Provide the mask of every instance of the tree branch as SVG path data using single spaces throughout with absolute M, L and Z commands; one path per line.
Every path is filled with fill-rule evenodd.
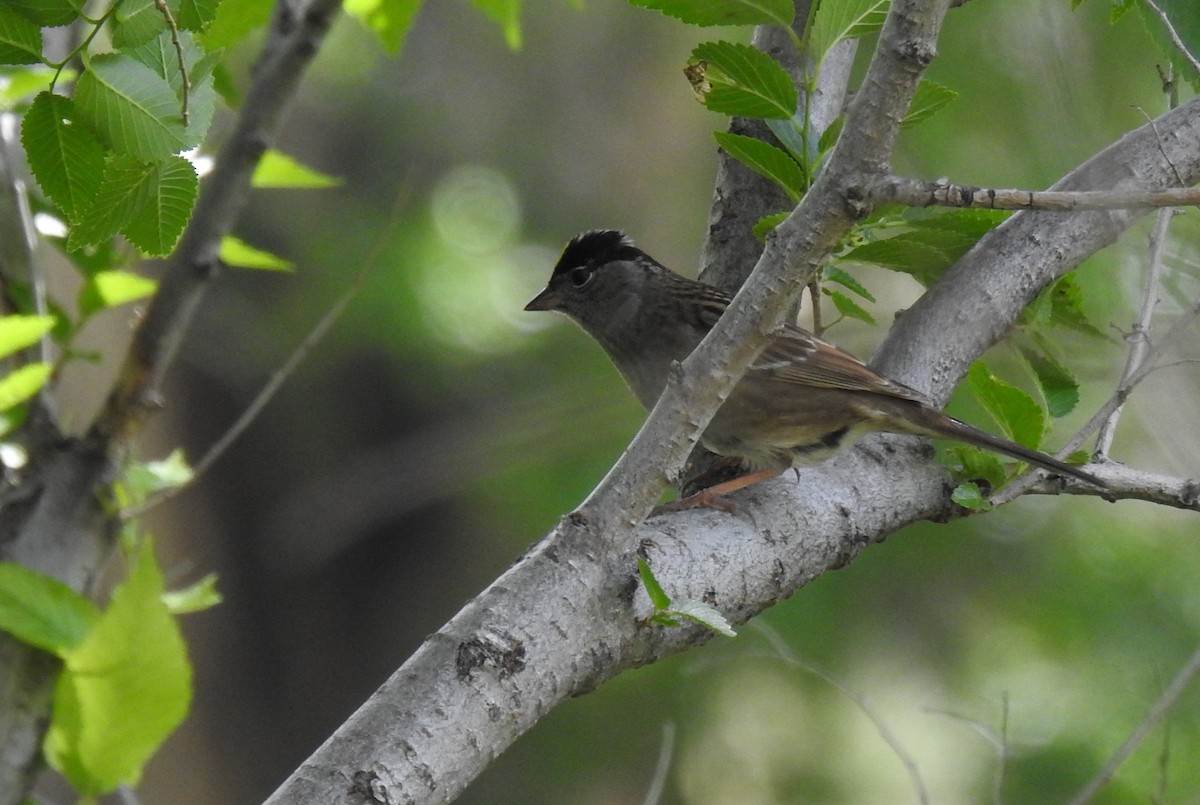
M 888 533 L 909 518 L 950 516 L 943 475 L 927 463 L 911 462 L 901 479 L 876 467 L 860 467 L 859 475 L 822 474 L 821 493 L 754 512 L 758 527 L 714 512 L 690 512 L 637 527 L 670 476 L 677 473 L 713 412 L 789 309 L 819 263 L 870 205 L 864 189 L 886 174 L 897 126 L 934 48 L 945 4 L 937 0 L 893 2 L 863 86 L 847 112 L 846 126 L 819 179 L 794 212 L 777 229 L 726 316 L 682 366 L 624 456 L 579 509 L 432 637 L 267 801 L 274 803 L 349 803 L 366 787 L 384 801 L 431 802 L 453 798 L 490 760 L 562 698 L 586 692 L 617 673 L 709 638 L 695 629 L 665 630 L 637 625 L 650 612 L 633 573 L 635 548 L 641 543 L 656 567 L 668 568 L 672 596 L 716 600 L 728 618 L 741 622 L 829 567 L 842 565 L 876 535 Z M 831 502 L 859 500 L 863 490 L 890 486 L 896 496 L 873 494 L 859 512 Z M 783 487 L 777 483 L 751 496 L 777 499 Z M 797 536 L 763 542 L 772 531 Z M 688 529 L 687 541 L 677 538 L 676 529 Z

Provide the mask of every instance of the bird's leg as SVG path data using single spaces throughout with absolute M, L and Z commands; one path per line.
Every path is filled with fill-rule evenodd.
M 724 496 L 746 487 L 779 475 L 779 470 L 759 470 L 710 486 L 684 498 L 658 506 L 651 512 L 651 516 L 690 509 L 711 507 L 730 512 L 736 511 L 736 506 L 732 502 L 725 500 Z

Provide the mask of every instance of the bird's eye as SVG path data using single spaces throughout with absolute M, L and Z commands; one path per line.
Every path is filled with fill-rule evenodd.
M 575 288 L 580 289 L 586 286 L 592 279 L 595 273 L 591 267 L 579 267 L 570 271 L 568 276 L 570 281 Z

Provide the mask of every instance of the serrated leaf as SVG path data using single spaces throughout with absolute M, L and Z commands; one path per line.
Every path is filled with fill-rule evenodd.
M 942 211 L 918 219 L 912 216 L 928 211 L 915 211 L 910 209 L 905 212 L 905 222 L 914 230 L 932 230 L 953 232 L 973 244 L 1011 215 L 1009 211 L 977 209 L 954 209 Z
M 985 497 L 976 483 L 972 482 L 966 482 L 956 487 L 951 494 L 951 498 L 958 506 L 976 511 L 990 511 L 994 505 Z
M 677 603 L 667 612 L 689 619 L 727 637 L 735 637 L 736 633 L 721 613 L 714 608 L 700 601 L 688 600 Z
M 701 43 L 692 52 L 692 62 L 706 64 L 704 77 L 710 87 L 703 98 L 704 106 L 715 112 L 736 116 L 759 118 L 790 119 L 796 113 L 798 92 L 787 72 L 770 56 L 750 46 L 722 41 Z
M 630 0 L 631 4 L 660 12 L 689 24 L 705 27 L 719 25 L 777 25 L 790 28 L 795 15 L 795 9 L 791 0 Z
M 191 671 L 179 627 L 163 602 L 163 581 L 147 539 L 136 552 L 128 578 L 114 590 L 110 604 L 81 643 L 63 654 L 64 668 L 57 685 L 51 726 L 43 748 L 50 764 L 64 774 L 79 793 L 92 796 L 107 792 L 122 784 L 136 785 L 146 761 L 185 717 L 191 698 Z
M 320 189 L 341 186 L 342 180 L 307 167 L 288 155 L 270 148 L 260 160 L 252 177 L 252 186 L 258 188 L 301 188 Z
M 90 277 L 79 293 L 79 305 L 81 317 L 87 317 L 98 311 L 135 301 L 152 295 L 158 287 L 155 281 L 127 271 L 119 270 L 99 271 Z
M 290 261 L 265 251 L 257 249 L 232 236 L 227 236 L 222 239 L 219 253 L 221 261 L 229 265 L 250 269 L 284 271 L 291 271 L 295 268 Z
M 885 19 L 889 4 L 888 0 L 838 0 L 834 2 L 827 1 L 820 4 L 808 38 L 809 52 L 818 64 L 823 63 L 830 49 L 842 40 L 864 36 L 879 31 Z
M 950 467 L 957 478 L 984 481 L 992 490 L 1000 487 L 1008 480 L 1004 464 L 996 455 L 968 445 L 953 443 L 944 450 L 938 450 L 939 462 Z
M 422 4 L 422 0 L 345 0 L 343 6 L 347 13 L 358 20 L 364 27 L 373 32 L 387 51 L 394 55 L 398 53 Z
M 982 361 L 976 361 L 967 372 L 966 382 L 967 386 L 1011 441 L 1035 449 L 1040 446 L 1047 427 L 1045 412 L 1032 397 L 1020 389 L 996 377 Z
M 88 128 L 74 123 L 74 105 L 70 99 L 46 91 L 37 96 L 24 117 L 22 125 L 22 142 L 32 171 L 43 191 L 72 219 L 89 204 L 100 186 L 104 170 L 105 149 Z
M 198 145 L 203 135 L 196 126 L 183 124 L 181 101 L 167 81 L 145 65 L 126 55 L 106 54 L 91 59 L 87 70 L 79 77 L 75 99 L 79 118 L 93 129 L 102 141 L 118 154 L 127 155 L 149 162 L 175 154 Z
M 182 29 L 193 31 L 202 31 L 214 20 L 222 0 L 181 0 L 179 10 L 176 16 L 177 25 Z
M 475 7 L 500 26 L 505 38 L 506 43 L 510 49 L 515 51 L 520 49 L 522 45 L 522 32 L 520 24 L 520 0 L 469 0 Z
M 123 0 L 117 7 L 113 22 L 113 47 L 126 50 L 150 41 L 164 34 L 171 36 L 166 17 L 157 6 L 154 0 Z M 178 20 L 180 8 L 180 0 L 165 0 L 173 19 Z
M 658 610 L 666 610 L 671 604 L 671 600 L 659 584 L 646 560 L 639 556 L 637 560 L 637 567 L 640 578 L 653 606 Z
M 1083 304 L 1083 289 L 1073 275 L 1067 274 L 1059 279 L 1044 292 L 1050 296 L 1050 312 L 1049 323 L 1107 340 L 1108 336 L 1088 319 Z
M 931 285 L 951 263 L 950 256 L 944 251 L 928 244 L 910 239 L 903 234 L 891 238 L 867 243 L 853 249 L 840 258 L 838 262 L 857 262 L 878 265 L 891 270 L 904 272 L 913 276 L 924 285 Z
M 50 27 L 57 27 L 72 23 L 79 17 L 87 0 L 5 0 L 5 5 L 14 11 L 18 12 L 39 26 Z
M 827 264 L 822 270 L 822 277 L 825 282 L 832 282 L 841 285 L 852 292 L 873 303 L 877 301 L 875 297 L 854 277 L 839 267 Z
M 216 588 L 217 574 L 210 573 L 195 583 L 179 590 L 163 592 L 162 600 L 173 615 L 187 614 L 201 611 L 214 607 L 222 602 L 222 597 Z
M 41 61 L 42 39 L 41 30 L 38 24 L 6 5 L 0 5 L 0 64 L 20 65 L 37 63 Z
M 1044 352 L 1039 352 L 1029 348 L 1023 348 L 1021 352 L 1035 375 L 1050 414 L 1053 418 L 1060 418 L 1071 412 L 1079 402 L 1079 384 L 1067 368 Z
M 876 323 L 872 315 L 846 295 L 824 287 L 823 292 L 829 296 L 835 307 L 842 316 L 862 321 L 872 325 Z
M 20 350 L 35 344 L 54 327 L 56 320 L 51 316 L 25 315 L 14 314 L 0 317 L 0 359 Z
M 90 205 L 79 214 L 68 235 L 67 249 L 72 252 L 109 240 L 126 226 L 133 218 L 137 211 L 150 202 L 156 169 L 152 164 L 144 163 L 131 157 L 117 156 L 108 159 L 101 185 Z
M 755 238 L 761 242 L 765 241 L 768 234 L 772 231 L 789 216 L 790 212 L 782 212 L 763 216 L 754 225 L 752 231 Z
M 949 88 L 923 78 L 918 85 L 905 116 L 901 123 L 901 127 L 909 127 L 926 119 L 958 97 L 958 93 Z
M 149 177 L 147 193 L 129 221 L 120 231 L 145 254 L 152 256 L 165 256 L 172 251 L 189 219 L 197 197 L 199 180 L 190 161 L 181 157 L 170 157 L 154 164 L 154 171 Z
M 776 183 L 785 190 L 793 202 L 797 202 L 803 194 L 807 184 L 803 170 L 790 155 L 770 144 L 752 137 L 726 132 L 714 132 L 714 136 L 719 146 L 732 156 L 760 175 Z
M 90 601 L 59 581 L 35 572 L 15 563 L 3 562 L 0 566 L 0 628 L 24 642 L 58 655 L 78 645 L 99 618 L 99 612 Z
M 275 4 L 273 0 L 222 0 L 217 10 L 215 17 L 205 30 L 201 40 L 205 47 L 210 50 L 227 49 L 236 46 L 248 37 L 250 33 L 264 26 L 270 18 L 271 11 Z
M 16 369 L 0 379 L 0 412 L 6 411 L 36 395 L 50 378 L 52 371 L 51 365 L 39 362 L 27 364 Z

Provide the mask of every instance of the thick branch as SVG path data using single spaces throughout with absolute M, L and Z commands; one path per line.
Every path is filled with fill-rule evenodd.
M 924 68 L 932 58 L 945 3 L 935 0 L 894 2 L 863 86 L 848 111 L 844 133 L 814 188 L 768 241 L 761 259 L 725 317 L 682 367 L 624 456 L 578 511 L 566 517 L 550 535 L 434 636 L 270 798 L 271 803 L 351 803 L 365 793 L 381 801 L 430 802 L 451 799 L 498 753 L 562 698 L 585 692 L 625 668 L 647 662 L 707 637 L 693 630 L 666 631 L 639 627 L 633 551 L 645 539 L 653 563 L 669 568 L 672 595 L 702 597 L 711 589 L 723 612 L 740 622 L 826 569 L 846 563 L 870 537 L 844 541 L 848 522 L 854 535 L 886 534 L 903 524 L 896 516 L 936 517 L 948 514 L 939 471 L 916 461 L 905 479 L 886 474 L 896 497 L 873 493 L 859 520 L 844 504 L 883 484 L 881 467 L 861 468 L 861 475 L 831 475 L 826 497 L 815 494 L 800 504 L 781 505 L 782 484 L 769 487 L 777 505 L 752 528 L 749 521 L 702 511 L 663 521 L 636 529 L 667 480 L 681 466 L 716 407 L 792 305 L 811 273 L 867 207 L 860 188 L 885 176 L 897 126 Z M 808 537 L 767 542 L 761 535 L 776 531 Z M 675 528 L 688 529 L 688 541 L 675 538 Z M 764 550 L 757 559 L 747 554 L 751 547 Z M 703 526 L 698 543 L 691 530 Z

